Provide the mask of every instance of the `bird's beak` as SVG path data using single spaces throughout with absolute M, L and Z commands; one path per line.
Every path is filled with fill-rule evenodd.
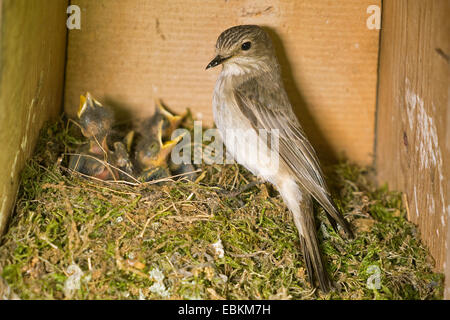
M 162 144 L 161 148 L 156 161 L 155 164 L 158 166 L 160 166 L 167 163 L 167 160 L 170 154 L 177 144 L 182 140 L 186 133 L 184 131 L 183 133 L 172 140 L 166 142 Z
M 125 136 L 124 141 L 128 152 L 132 151 L 131 150 L 135 134 L 135 131 L 132 130 Z
M 84 112 L 86 108 L 87 104 L 87 100 L 85 96 L 83 95 L 81 95 L 80 98 L 80 103 L 79 108 L 77 114 L 78 118 L 81 118 L 81 116 Z
M 170 126 L 169 127 L 164 134 L 166 136 L 170 136 L 174 130 L 178 127 L 183 118 L 182 116 L 176 115 L 171 114 L 162 104 L 160 100 L 155 100 L 155 101 L 160 113 L 166 117 L 166 118 L 169 122 Z
M 83 95 L 80 96 L 80 103 L 79 108 L 77 114 L 78 118 L 81 118 L 82 114 L 85 112 L 88 107 L 93 108 L 95 105 L 102 106 L 102 104 L 93 98 L 91 94 L 88 91 L 85 96 Z
M 231 57 L 223 57 L 219 55 L 218 55 L 207 65 L 206 70 L 210 68 L 216 67 L 217 66 L 225 61 Z
M 170 154 L 177 144 L 182 140 L 186 133 L 184 131 L 183 133 L 172 140 L 163 143 L 161 139 L 162 123 L 163 123 L 162 119 L 159 125 L 158 138 L 158 140 L 160 145 L 160 149 L 155 159 L 150 160 L 146 166 L 151 167 L 158 167 L 167 165 L 167 161 Z

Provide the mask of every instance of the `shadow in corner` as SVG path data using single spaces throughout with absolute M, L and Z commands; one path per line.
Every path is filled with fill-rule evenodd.
M 293 76 L 289 61 L 287 57 L 285 49 L 281 40 L 277 33 L 271 27 L 263 26 L 264 30 L 267 31 L 273 42 L 278 59 L 281 67 L 282 77 L 285 87 L 287 93 L 296 115 L 305 131 L 308 138 L 316 151 L 321 163 L 325 165 L 335 164 L 338 160 L 338 156 L 333 148 L 329 143 L 317 125 L 317 123 L 310 113 L 307 103 L 299 90 L 294 77 Z
M 131 111 L 130 113 L 131 108 L 128 104 L 127 102 L 119 100 L 110 96 L 105 96 L 104 101 L 104 103 L 113 109 L 115 116 L 115 123 L 120 126 L 131 126 L 134 120 L 135 120 L 133 117 Z

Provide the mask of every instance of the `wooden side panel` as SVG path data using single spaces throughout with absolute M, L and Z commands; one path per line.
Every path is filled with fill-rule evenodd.
M 450 2 L 446 0 L 423 1 L 415 0 L 385 0 L 383 4 L 383 22 L 381 40 L 378 104 L 376 161 L 380 182 L 389 182 L 390 188 L 402 190 L 407 194 L 410 220 L 419 225 L 422 237 L 436 260 L 436 268 L 441 271 L 445 270 L 448 276 L 450 267 L 448 250 L 449 224 L 449 200 L 450 118 L 449 89 L 450 21 L 448 17 L 450 10 Z M 450 293 L 447 288 L 447 298 Z
M 65 110 L 71 116 L 75 116 L 80 94 L 89 90 L 102 101 L 121 107 L 120 118 L 145 116 L 153 113 L 153 98 L 159 97 L 174 110 L 180 112 L 189 106 L 208 126 L 212 124 L 211 95 L 220 68 L 205 71 L 205 67 L 213 57 L 216 39 L 223 30 L 234 25 L 243 24 L 257 24 L 269 27 L 276 45 L 289 95 L 304 126 L 322 160 L 334 160 L 336 156 L 344 154 L 352 160 L 362 163 L 371 163 L 373 150 L 375 116 L 376 78 L 378 55 L 379 31 L 368 29 L 366 22 L 370 15 L 366 12 L 369 6 L 382 4 L 380 0 L 295 0 L 227 1 L 205 0 L 125 0 L 73 0 L 72 4 L 80 5 L 82 15 L 81 30 L 69 31 L 69 40 L 65 103 Z
M 3 232 L 16 197 L 19 175 L 25 161 L 33 150 L 38 133 L 44 121 L 59 114 L 61 110 L 63 89 L 66 41 L 66 9 L 69 1 L 63 0 L 2 0 L 0 4 L 1 11 L 0 28 L 0 139 L 2 149 L 0 153 L 0 234 Z

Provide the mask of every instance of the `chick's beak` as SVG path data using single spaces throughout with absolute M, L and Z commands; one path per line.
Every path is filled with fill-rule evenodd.
M 170 154 L 177 144 L 182 140 L 186 133 L 183 133 L 172 140 L 171 140 L 161 144 L 161 147 L 159 152 L 156 158 L 151 165 L 156 166 L 160 166 L 167 165 L 167 161 L 170 155 Z
M 101 106 L 102 108 L 102 104 L 93 98 L 91 94 L 88 92 L 87 91 L 86 95 L 81 95 L 80 98 L 80 103 L 79 108 L 77 114 L 78 118 L 81 118 L 82 114 L 86 111 L 87 108 L 92 108 L 96 106 Z
M 206 70 L 210 68 L 216 67 L 217 66 L 225 61 L 231 57 L 224 57 L 220 55 L 218 55 L 207 65 Z
M 86 108 L 87 102 L 86 104 L 87 100 L 86 97 L 82 95 L 80 97 L 80 103 L 79 108 L 77 114 L 78 118 L 81 118 L 81 116 L 84 112 Z
M 161 128 L 161 132 L 162 136 L 170 136 L 174 130 L 178 127 L 181 122 L 183 118 L 182 116 L 176 115 L 171 114 L 162 104 L 160 100 L 156 100 L 156 104 L 159 110 L 159 113 L 163 115 L 167 120 L 169 124 L 168 128 Z M 163 127 L 164 123 L 160 125 Z

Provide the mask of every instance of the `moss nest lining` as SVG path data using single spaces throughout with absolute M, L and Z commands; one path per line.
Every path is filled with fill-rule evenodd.
M 296 229 L 290 215 L 277 192 L 269 184 L 260 184 L 237 195 L 229 193 L 256 179 L 240 165 L 202 165 L 199 178 L 194 182 L 186 180 L 168 181 L 163 184 L 145 183 L 136 185 L 94 181 L 67 170 L 67 154 L 72 153 L 81 142 L 73 125 L 62 120 L 43 129 L 35 154 L 23 171 L 16 207 L 7 233 L 2 239 L 0 249 L 0 295 L 4 298 L 39 299 L 441 299 L 443 292 L 443 275 L 433 272 L 433 260 L 420 240 L 416 227 L 407 221 L 401 193 L 387 191 L 386 187 L 377 189 L 372 182 L 373 170 L 344 162 L 326 169 L 328 180 L 339 208 L 356 229 L 356 238 L 351 241 L 341 238 L 326 220 L 323 209 L 316 207 L 320 241 L 329 272 L 336 285 L 334 292 L 324 294 L 309 285 Z

